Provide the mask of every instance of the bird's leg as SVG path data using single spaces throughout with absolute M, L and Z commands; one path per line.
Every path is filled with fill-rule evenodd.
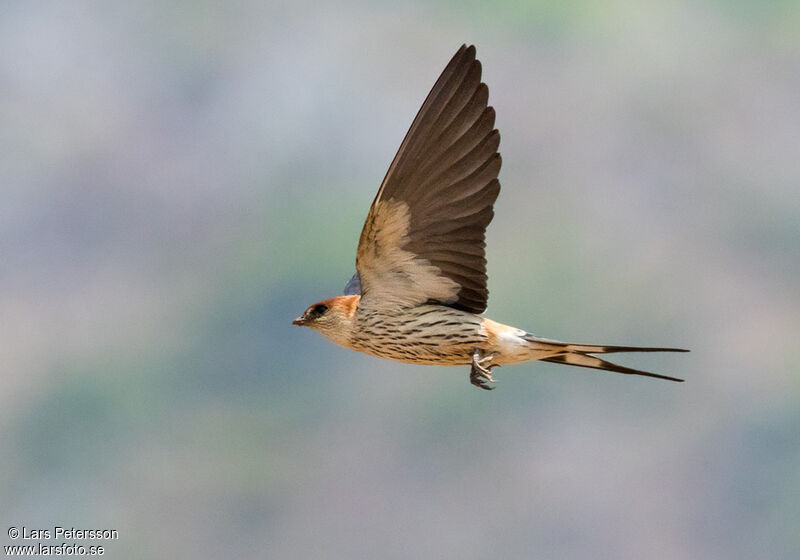
M 494 352 L 484 356 L 480 349 L 476 348 L 473 352 L 470 375 L 470 382 L 476 386 L 486 390 L 495 389 L 487 383 L 495 381 L 491 374 L 491 369 L 500 366 L 497 364 L 485 366 L 483 364 L 490 363 L 494 356 Z

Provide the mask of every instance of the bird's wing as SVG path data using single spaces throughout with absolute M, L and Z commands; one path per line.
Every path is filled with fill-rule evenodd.
M 493 217 L 493 204 L 499 194 L 500 186 L 497 177 L 502 163 L 498 150 L 500 136 L 494 127 L 495 111 L 488 105 L 488 87 L 481 82 L 481 64 L 475 57 L 475 47 L 463 45 L 450 61 L 433 87 L 415 118 L 387 172 L 369 211 L 359 242 L 356 263 L 357 275 L 347 286 L 352 291 L 359 282 L 363 300 L 390 306 L 403 306 L 434 302 L 475 313 L 485 311 L 488 296 L 485 251 L 485 229 Z
M 344 295 L 354 295 L 361 294 L 360 276 L 357 271 L 350 279 L 346 285 L 344 289 Z

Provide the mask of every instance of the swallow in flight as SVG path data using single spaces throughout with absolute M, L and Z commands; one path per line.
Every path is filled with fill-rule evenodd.
M 388 170 L 370 208 L 359 241 L 356 258 L 356 272 L 345 288 L 345 295 L 323 300 L 307 308 L 293 324 L 310 327 L 339 345 L 375 356 L 413 364 L 436 365 L 470 365 L 470 382 L 483 389 L 493 389 L 492 369 L 496 366 L 537 360 L 677 381 L 682 379 L 623 367 L 594 355 L 621 352 L 686 352 L 680 349 L 566 343 L 544 338 L 481 316 L 486 309 L 488 296 L 485 251 L 485 230 L 493 217 L 493 205 L 501 189 L 497 178 L 501 165 L 499 132 L 494 128 L 495 112 L 488 104 L 488 88 L 481 80 L 481 64 L 475 57 L 475 47 L 462 45 L 442 72 L 416 116 Z

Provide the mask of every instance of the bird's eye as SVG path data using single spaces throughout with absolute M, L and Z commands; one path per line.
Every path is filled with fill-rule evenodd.
M 312 307 L 309 314 L 311 318 L 317 318 L 323 315 L 328 309 L 327 305 L 319 304 Z

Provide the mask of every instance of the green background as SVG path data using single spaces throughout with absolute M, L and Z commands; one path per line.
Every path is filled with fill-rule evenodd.
M 110 558 L 699 558 L 786 559 L 800 550 L 800 289 L 800 6 L 795 2 L 475 2 L 187 3 L 4 2 L 0 10 L 0 517 L 4 546 L 8 527 L 117 528 L 121 539 L 105 543 Z M 290 322 L 312 302 L 339 294 L 353 270 L 356 241 L 369 204 L 416 110 L 451 55 L 463 42 L 476 44 L 502 137 L 502 190 L 487 238 L 491 296 L 487 316 L 547 337 L 589 343 L 689 347 L 692 354 L 622 356 L 622 364 L 686 378 L 684 385 L 535 362 L 501 369 L 497 390 L 487 394 L 469 385 L 466 368 L 435 368 L 392 363 L 342 349 Z

